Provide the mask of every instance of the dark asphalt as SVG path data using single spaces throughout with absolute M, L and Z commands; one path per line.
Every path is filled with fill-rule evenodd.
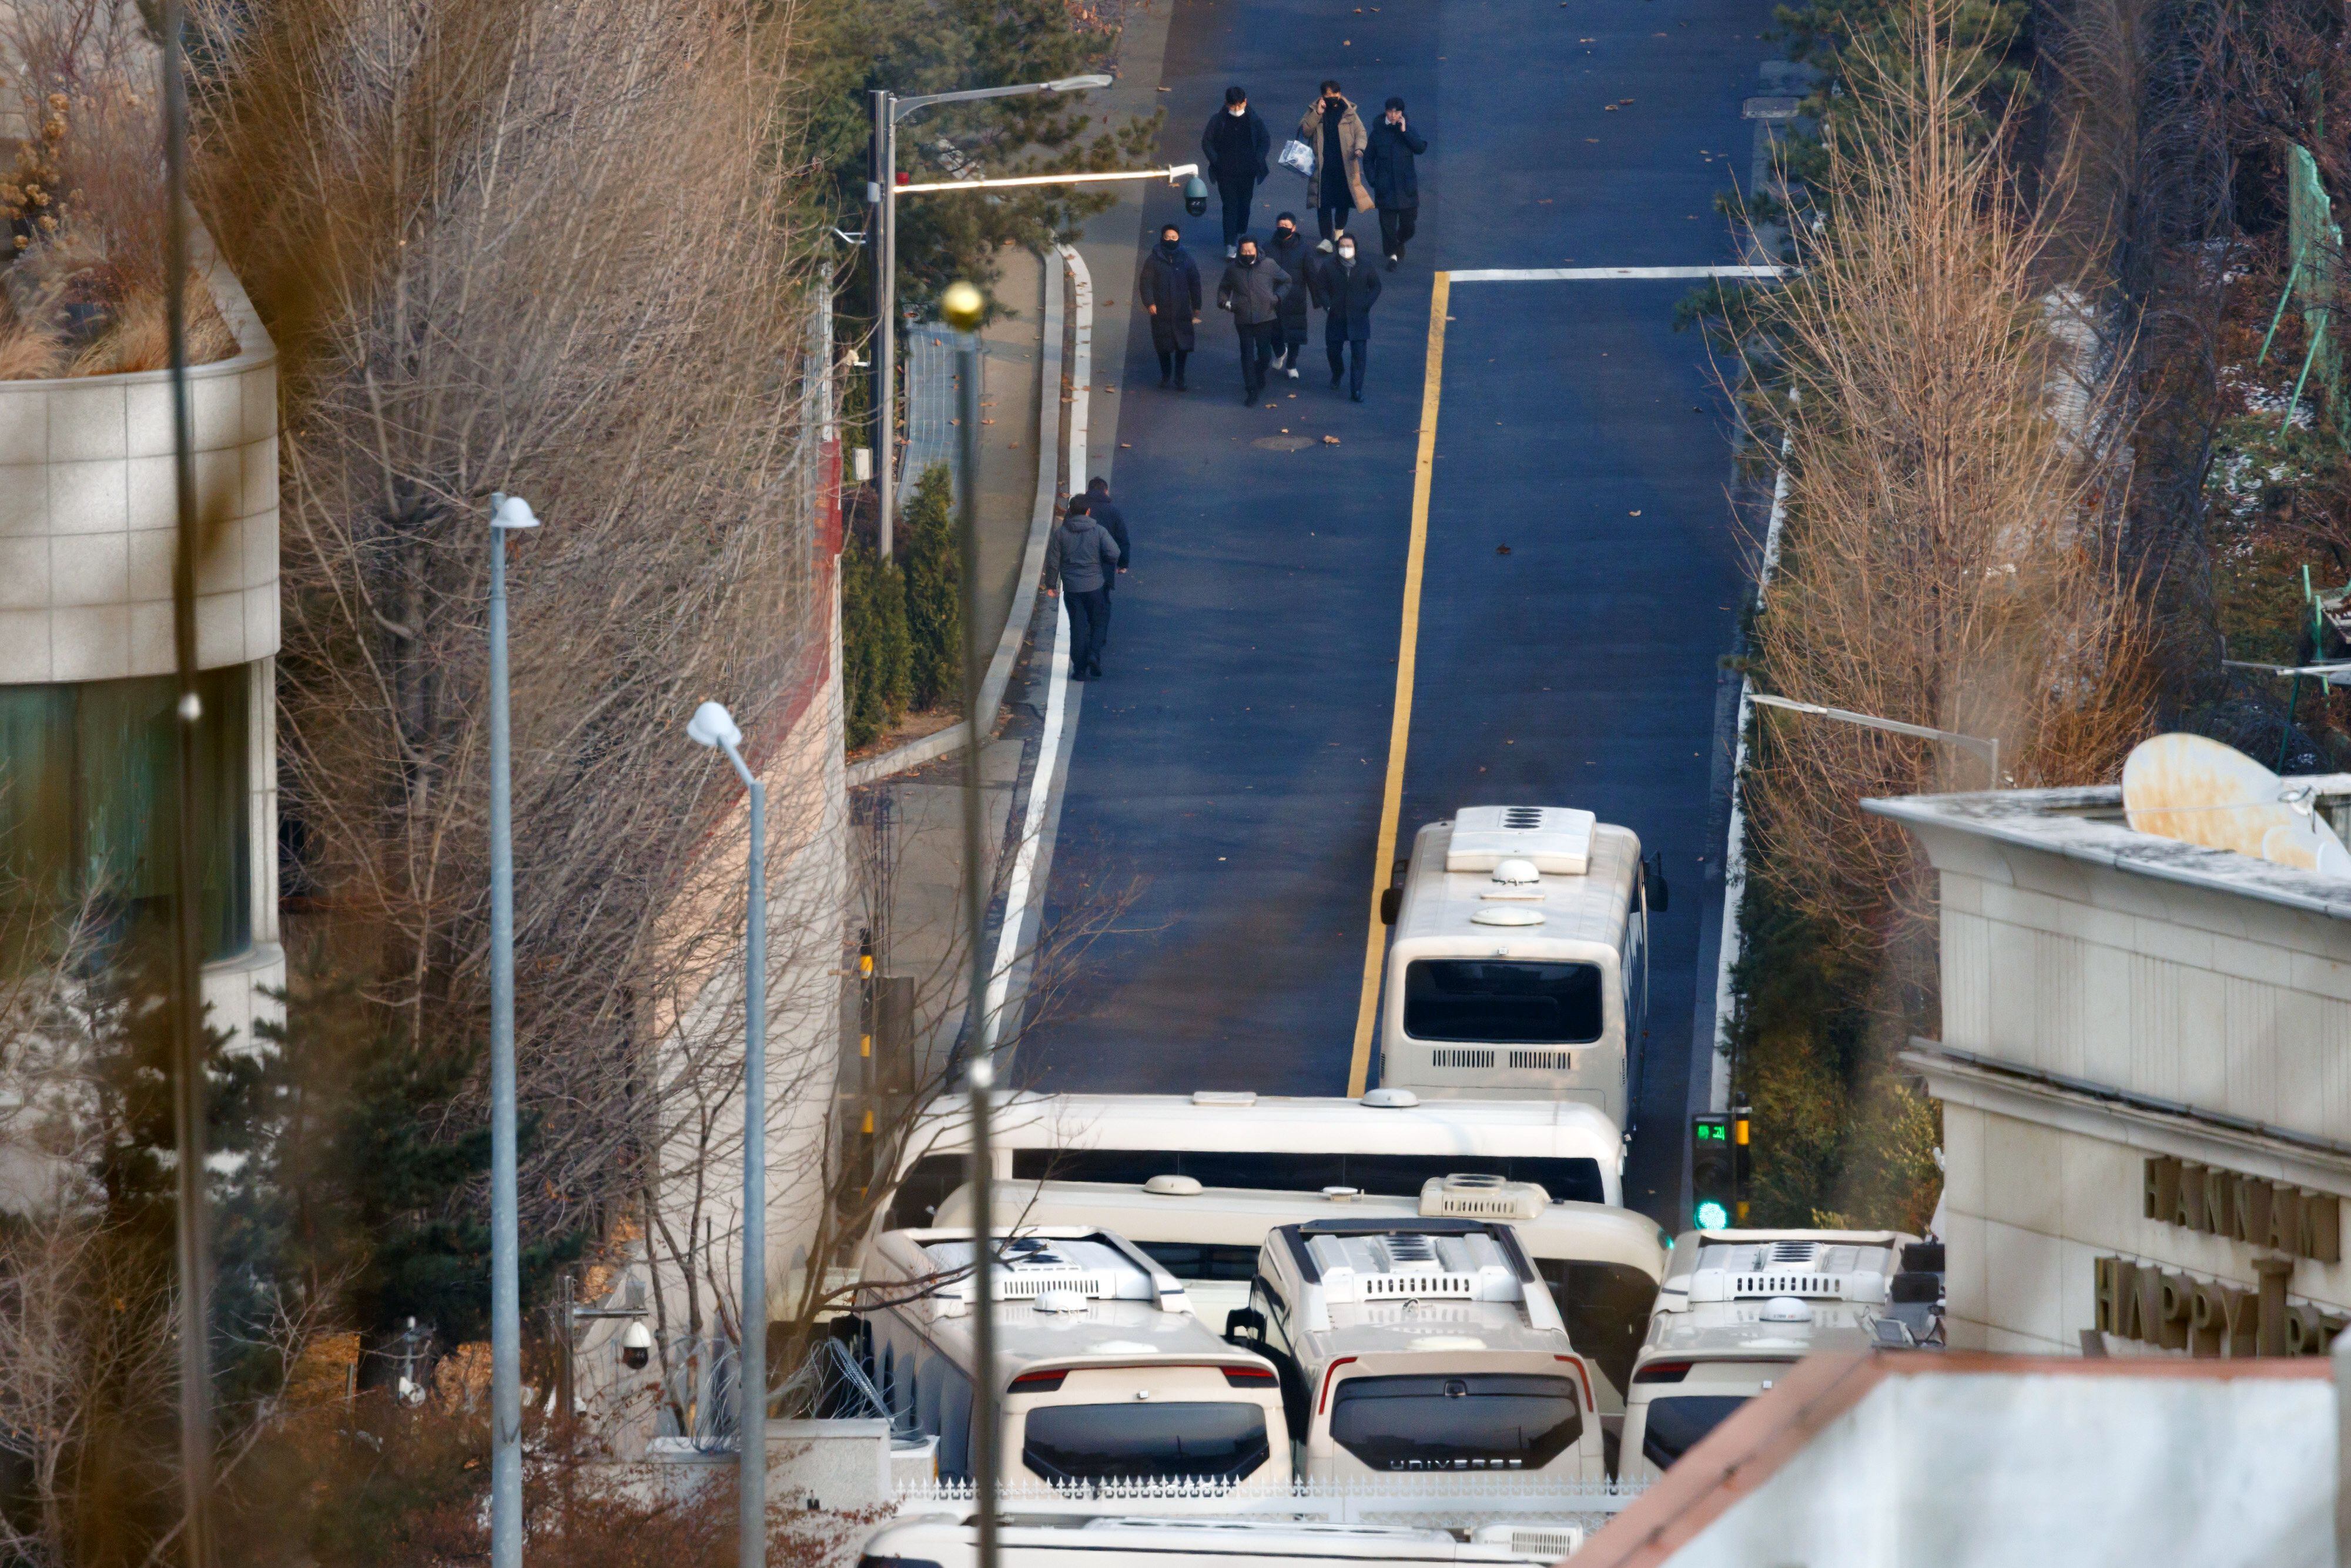
M 1162 393 L 1139 311 L 1119 397 L 1117 489 L 1135 530 L 1137 567 L 1120 591 L 1103 681 L 1087 688 L 1049 891 L 1049 921 L 1099 909 L 1122 888 L 1134 901 L 1019 1050 L 1021 1078 L 1061 1090 L 1344 1092 L 1355 1024 L 1391 710 L 1433 268 L 1695 265 L 1736 260 L 1713 196 L 1746 172 L 1753 139 L 1740 101 L 1754 91 L 1770 0 L 1392 0 L 1382 8 L 1304 0 L 1176 0 L 1165 74 L 1169 159 L 1194 159 L 1200 125 L 1229 81 L 1246 84 L 1280 146 L 1325 75 L 1339 77 L 1369 120 L 1396 93 L 1423 135 L 1421 234 L 1376 311 L 1367 404 L 1330 390 L 1316 317 L 1303 380 L 1276 382 L 1271 408 L 1243 409 L 1232 327 L 1208 304 L 1188 394 Z M 1719 900 L 1720 819 L 1713 794 L 1718 658 L 1730 647 L 1745 578 L 1722 405 L 1699 336 L 1670 329 L 1683 281 L 1457 283 L 1453 286 L 1400 853 L 1420 822 L 1480 801 L 1580 805 L 1631 827 L 1667 860 L 1676 902 L 1657 921 L 1642 1119 L 1626 1198 L 1670 1221 L 1678 1204 L 1704 904 Z M 1147 212 L 1147 227 L 1176 217 L 1212 290 L 1223 261 L 1216 215 L 1187 221 L 1171 193 Z M 1302 182 L 1279 169 L 1259 195 L 1259 229 L 1282 207 L 1313 228 Z M 1359 214 L 1353 230 L 1375 252 L 1376 215 Z M 1123 306 L 1133 290 L 1108 277 L 1097 285 Z

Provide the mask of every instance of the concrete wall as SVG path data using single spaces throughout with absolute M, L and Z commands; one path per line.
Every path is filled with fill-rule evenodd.
M 1942 876 L 1941 952 L 1944 1042 L 1970 1051 L 2329 1138 L 2351 1131 L 2351 924 L 2251 897 L 2161 881 L 2023 847 L 1937 830 L 1918 829 Z
M 2335 1404 L 2327 1379 L 1956 1375 L 1887 1377 L 1672 1555 L 1676 1568 L 1804 1564 L 1808 1568 L 1918 1568 L 1991 1563 L 2320 1565 L 2333 1563 Z
M 0 381 L 0 684 L 64 683 L 169 674 L 173 668 L 171 596 L 175 515 L 172 404 L 169 373 L 158 371 L 59 380 Z M 279 648 L 277 368 L 275 348 L 225 267 L 213 267 L 214 297 L 241 345 L 235 359 L 191 369 L 199 512 L 212 527 L 212 545 L 198 564 L 198 661 L 204 669 L 258 662 Z

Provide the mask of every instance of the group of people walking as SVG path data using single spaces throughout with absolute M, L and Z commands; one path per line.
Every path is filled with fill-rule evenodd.
M 1245 405 L 1257 402 L 1276 372 L 1296 381 L 1314 308 L 1324 311 L 1324 345 L 1333 389 L 1345 381 L 1353 401 L 1363 402 L 1372 311 L 1384 288 L 1380 272 L 1348 229 L 1354 214 L 1377 210 L 1380 250 L 1390 272 L 1398 268 L 1416 230 L 1419 198 L 1416 158 L 1428 150 L 1426 140 L 1412 129 L 1403 99 L 1390 98 L 1379 120 L 1369 130 L 1337 80 L 1326 80 L 1302 119 L 1283 162 L 1305 173 L 1320 240 L 1310 243 L 1293 212 L 1280 212 L 1264 243 L 1249 231 L 1258 188 L 1271 174 L 1272 136 L 1241 87 L 1231 87 L 1201 136 L 1206 172 L 1221 198 L 1225 267 L 1215 290 L 1217 306 L 1233 317 L 1239 343 Z M 1071 624 L 1070 679 L 1098 680 L 1118 578 L 1132 567 L 1131 531 L 1104 479 L 1093 477 L 1085 493 L 1070 497 L 1048 543 L 1045 587 L 1063 599 Z M 1148 314 L 1163 387 L 1184 392 L 1205 299 L 1203 274 L 1171 222 L 1144 260 L 1136 297 Z
M 1271 136 L 1239 86 L 1231 87 L 1201 137 L 1206 166 L 1222 198 L 1226 266 L 1216 290 L 1217 307 L 1232 314 L 1239 343 L 1245 406 L 1256 403 L 1277 369 L 1296 380 L 1313 308 L 1325 311 L 1324 343 L 1334 390 L 1345 379 L 1353 401 L 1362 402 L 1372 312 L 1383 282 L 1347 226 L 1353 213 L 1376 209 L 1388 270 L 1398 267 L 1417 225 L 1418 188 L 1415 158 L 1426 151 L 1426 141 L 1411 129 L 1403 99 L 1394 97 L 1371 132 L 1336 80 L 1326 81 L 1298 128 L 1321 240 L 1311 247 L 1291 212 L 1279 214 L 1270 239 L 1262 245 L 1248 231 L 1258 185 L 1269 177 Z M 1148 313 L 1164 389 L 1187 390 L 1186 361 L 1195 350 L 1204 296 L 1200 268 L 1183 246 L 1179 226 L 1168 224 L 1144 262 L 1137 295 Z

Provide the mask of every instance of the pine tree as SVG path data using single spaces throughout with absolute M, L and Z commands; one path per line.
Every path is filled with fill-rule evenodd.
M 912 648 L 907 629 L 905 591 L 896 563 L 878 559 L 872 543 L 852 538 L 841 557 L 845 724 L 847 744 L 852 750 L 878 739 L 904 717 L 911 696 L 910 669 Z
M 904 570 L 907 627 L 912 647 L 910 676 L 913 705 L 920 710 L 955 704 L 960 698 L 963 643 L 961 560 L 952 507 L 952 481 L 947 465 L 936 463 L 923 474 L 905 520 L 907 543 Z

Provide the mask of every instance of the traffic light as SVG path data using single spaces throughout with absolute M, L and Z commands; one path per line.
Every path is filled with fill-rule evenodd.
M 1708 1113 L 1691 1117 L 1692 1220 L 1698 1229 L 1718 1229 L 1729 1227 L 1737 1209 L 1737 1156 L 1733 1142 L 1734 1118 L 1731 1114 Z
M 1751 1177 L 1750 1109 L 1742 1100 L 1732 1110 L 1732 1143 L 1734 1191 L 1736 1196 L 1733 1211 L 1736 1223 L 1744 1227 L 1748 1222 Z

